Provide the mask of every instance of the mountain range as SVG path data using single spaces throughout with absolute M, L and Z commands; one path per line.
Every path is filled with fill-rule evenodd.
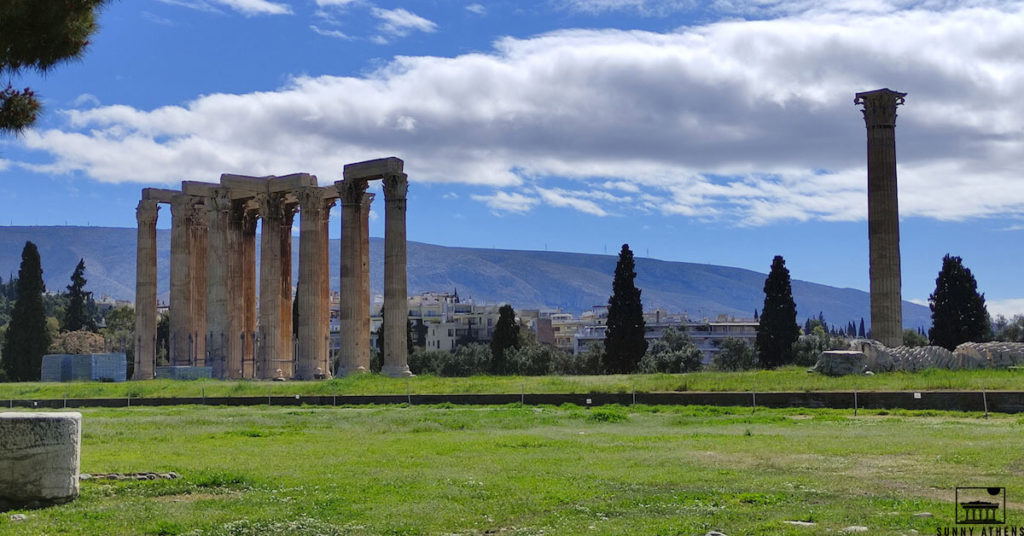
M 410 295 L 428 291 L 457 292 L 462 299 L 472 298 L 476 303 L 509 303 L 518 309 L 558 309 L 576 314 L 607 303 L 617 256 L 556 252 L 449 247 L 409 241 L 407 270 Z M 0 276 L 5 280 L 17 273 L 24 242 L 33 241 L 39 248 L 47 290 L 64 290 L 79 259 L 85 259 L 87 286 L 97 297 L 134 300 L 136 233 L 135 228 L 78 227 L 72 226 L 0 227 Z M 687 312 L 691 318 L 715 317 L 721 314 L 749 319 L 762 304 L 765 273 L 732 267 L 636 258 L 636 270 L 645 310 L 660 308 L 672 312 Z M 870 323 L 869 295 L 863 291 L 795 280 L 791 283 L 799 320 L 822 313 L 828 322 L 843 326 L 849 321 Z M 158 284 L 161 300 L 166 302 L 169 284 L 170 230 L 157 230 Z M 371 292 L 375 297 L 383 293 L 383 238 L 370 238 Z M 930 310 L 924 306 L 903 302 L 904 326 L 913 328 L 930 326 Z M 331 287 L 336 291 L 339 281 L 339 240 L 331 240 Z M 292 275 L 297 275 L 298 237 L 294 238 Z

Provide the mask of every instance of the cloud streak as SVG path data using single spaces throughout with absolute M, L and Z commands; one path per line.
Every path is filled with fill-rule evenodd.
M 786 13 L 763 21 L 726 20 L 664 33 L 609 30 L 564 30 L 524 39 L 502 38 L 490 52 L 451 57 L 399 57 L 363 77 L 297 77 L 277 91 L 206 95 L 181 105 L 144 110 L 119 105 L 67 110 L 63 128 L 26 132 L 19 143 L 50 155 L 49 163 L 19 165 L 45 172 L 78 173 L 106 182 L 170 183 L 184 179 L 211 180 L 224 171 L 256 175 L 309 171 L 333 181 L 343 164 L 393 153 L 404 158 L 411 180 L 493 186 L 494 194 L 472 197 L 497 212 L 524 213 L 543 203 L 600 216 L 625 214 L 632 210 L 757 225 L 783 220 L 857 220 L 865 217 L 864 127 L 852 94 L 884 86 L 909 93 L 896 125 L 902 215 L 951 220 L 1017 213 L 1024 209 L 1024 182 L 1019 180 L 1019 162 L 1024 161 L 1024 70 L 1024 8 L 1021 3 L 958 8 L 812 9 L 779 2 L 774 8 Z M 407 11 L 375 9 L 385 34 L 436 30 L 436 24 Z

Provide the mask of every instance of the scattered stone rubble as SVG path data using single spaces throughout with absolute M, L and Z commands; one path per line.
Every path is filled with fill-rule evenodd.
M 888 348 L 878 341 L 866 339 L 856 339 L 850 342 L 850 351 L 828 351 L 822 353 L 812 371 L 833 376 L 852 374 L 901 371 L 914 372 L 930 368 L 936 368 L 952 370 L 986 368 L 998 369 L 1024 365 L 1024 343 L 997 342 L 983 343 L 963 343 L 952 352 L 939 346 L 908 347 L 904 346 Z
M 79 475 L 80 480 L 113 480 L 117 481 L 132 480 L 147 480 L 170 479 L 175 479 L 180 478 L 178 474 L 174 472 L 161 473 L 145 472 L 136 472 L 134 473 L 102 473 L 88 474 L 84 473 Z

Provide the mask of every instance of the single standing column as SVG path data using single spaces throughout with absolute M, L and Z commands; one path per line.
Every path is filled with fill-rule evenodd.
M 227 198 L 226 191 L 217 190 L 212 198 L 207 199 L 208 215 L 207 258 L 207 278 L 208 298 L 206 312 L 207 335 L 206 346 L 207 353 L 206 366 L 212 366 L 213 377 L 223 379 L 228 377 L 226 373 L 226 356 L 229 326 L 229 302 L 228 297 L 227 270 L 228 258 L 232 256 L 228 248 L 228 221 L 230 217 L 231 201 Z
M 361 316 L 363 260 L 361 215 L 367 182 L 359 179 L 348 179 L 335 183 L 340 195 L 342 209 L 339 323 L 340 361 L 339 376 L 369 371 L 367 355 L 367 365 L 362 364 L 358 341 L 363 338 Z
M 190 259 L 192 320 L 193 324 L 191 328 L 192 354 L 191 366 L 205 366 L 206 320 L 207 283 L 207 267 L 206 263 L 207 247 L 207 225 L 208 217 L 206 207 L 201 204 L 195 203 L 192 208 L 191 227 L 191 254 Z
M 865 107 L 862 111 L 867 130 L 868 218 L 869 229 L 871 324 L 872 337 L 888 347 L 902 346 L 901 270 L 900 265 L 898 197 L 894 126 L 897 106 L 903 104 L 906 94 L 886 89 L 856 93 L 855 103 Z
M 143 199 L 139 203 L 137 209 L 137 259 L 135 325 L 136 341 L 133 380 L 153 379 L 155 372 L 155 356 L 157 284 L 156 225 L 159 208 L 156 201 Z
M 241 322 L 242 334 L 242 351 L 241 378 L 255 378 L 255 346 L 256 318 L 256 248 L 255 244 L 258 213 L 254 203 L 247 203 L 242 210 L 241 230 L 242 316 Z
M 228 253 L 224 257 L 226 272 L 225 278 L 227 314 L 224 342 L 225 366 L 223 372 L 225 378 L 235 379 L 242 378 L 242 370 L 244 347 L 244 268 L 244 234 L 243 225 L 245 201 L 229 201 L 227 224 L 225 230 L 225 252 Z
M 268 379 L 276 376 L 276 360 L 280 356 L 282 332 L 282 276 L 284 261 L 282 257 L 281 236 L 284 231 L 281 225 L 283 214 L 283 196 L 278 194 L 261 194 L 257 199 L 262 222 L 260 268 L 260 306 L 259 304 L 261 346 L 258 358 L 258 378 Z M 290 268 L 290 257 L 287 261 Z
M 407 176 L 403 173 L 391 173 L 383 176 L 383 186 L 385 197 L 385 257 L 384 274 L 385 282 L 383 312 L 384 331 L 383 352 L 383 374 L 394 377 L 411 375 L 408 365 L 407 337 L 408 305 L 406 263 L 407 259 L 406 226 L 406 196 L 408 188 Z
M 357 366 L 370 370 L 370 288 L 369 265 L 369 215 L 371 204 L 375 196 L 372 192 L 363 195 L 361 215 L 361 229 L 360 233 L 362 245 L 361 250 L 362 256 L 361 260 L 360 277 L 360 287 L 359 308 L 357 314 L 360 321 L 360 326 L 357 341 Z
M 192 314 L 191 255 L 192 251 L 191 236 L 191 225 L 192 205 L 190 195 L 177 195 L 171 198 L 171 213 L 172 217 L 171 232 L 170 287 L 169 327 L 170 349 L 169 364 L 173 366 L 189 366 L 192 347 L 190 336 L 193 327 Z
M 294 352 L 293 327 L 292 250 L 292 229 L 297 208 L 297 204 L 293 201 L 288 201 L 282 205 L 283 212 L 280 227 L 280 255 L 281 259 L 280 282 L 281 295 L 279 316 L 280 320 L 280 332 L 279 349 L 273 371 L 273 377 L 291 378 L 294 374 L 293 365 Z
M 322 189 L 310 186 L 297 192 L 301 212 L 300 229 L 299 282 L 296 299 L 298 300 L 298 342 L 294 378 L 304 380 L 314 379 L 318 374 L 325 374 L 323 363 L 327 348 L 324 337 L 325 331 L 324 326 L 329 324 L 328 312 L 324 307 L 322 278 L 325 241 L 323 234 L 328 212 L 325 207 L 325 196 Z

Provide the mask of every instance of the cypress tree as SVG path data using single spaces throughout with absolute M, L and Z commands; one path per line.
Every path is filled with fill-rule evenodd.
M 792 295 L 790 276 L 782 256 L 775 256 L 769 273 L 765 281 L 764 288 L 765 297 L 756 337 L 756 344 L 761 365 L 766 368 L 773 368 L 787 363 L 792 357 L 791 347 L 799 337 L 800 329 L 796 322 L 796 307 Z
M 2 367 L 11 381 L 39 381 L 41 374 L 41 362 L 51 343 L 49 334 L 46 328 L 46 319 L 42 296 L 45 289 L 42 277 L 41 263 L 37 247 L 31 242 L 26 242 L 22 254 L 22 259 L 17 282 L 17 297 L 7 329 L 3 352 Z
M 969 269 L 963 266 L 961 258 L 947 254 L 943 259 L 942 267 L 936 280 L 936 290 L 929 298 L 933 324 L 928 333 L 931 344 L 943 347 L 952 351 L 960 344 L 966 342 L 980 342 L 986 338 L 990 330 L 990 326 L 984 296 L 978 293 L 976 280 Z
M 492 355 L 491 372 L 495 374 L 502 374 L 507 372 L 507 359 L 506 352 L 511 348 L 519 349 L 520 345 L 519 336 L 520 327 L 515 321 L 515 312 L 511 305 L 506 304 L 499 308 L 499 318 L 496 324 L 490 343 Z
M 87 281 L 84 277 L 85 265 L 82 258 L 71 275 L 71 284 L 66 287 L 68 291 L 68 303 L 61 327 L 62 331 L 77 331 L 85 329 L 91 331 L 96 331 L 96 325 L 94 320 L 87 309 L 92 293 L 84 290 Z
M 646 330 L 641 299 L 641 290 L 635 287 L 636 272 L 633 254 L 627 243 L 622 245 L 613 281 L 613 292 L 609 300 L 608 318 L 606 323 L 605 352 L 605 373 L 622 374 L 634 372 L 647 349 L 647 342 L 644 336 Z
M 864 319 L 865 318 L 861 317 L 859 325 L 858 333 L 858 337 L 862 338 L 866 338 L 865 325 Z

